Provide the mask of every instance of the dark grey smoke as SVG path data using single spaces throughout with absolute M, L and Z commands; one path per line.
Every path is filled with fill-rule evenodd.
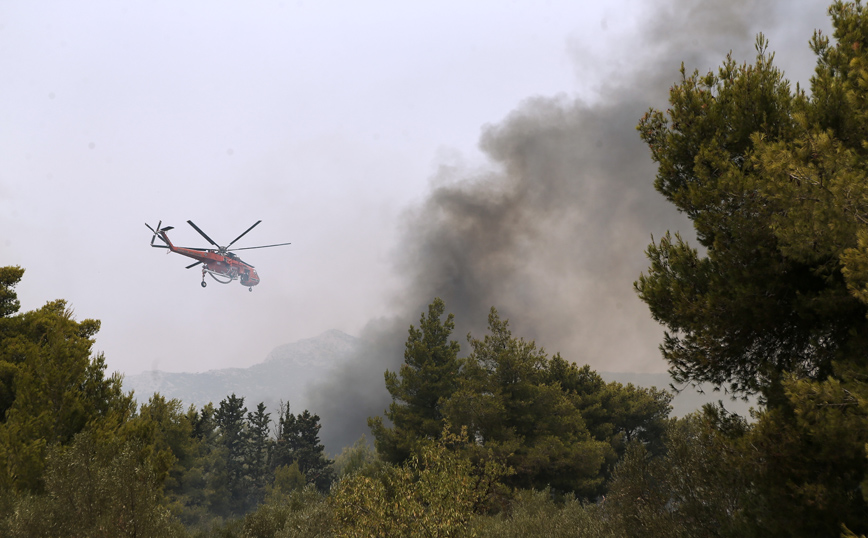
M 499 124 L 484 128 L 479 145 L 490 160 L 490 171 L 474 172 L 444 166 L 431 183 L 435 186 L 425 203 L 407 212 L 403 238 L 397 250 L 396 267 L 409 283 L 399 300 L 396 319 L 372 321 L 362 336 L 368 344 L 366 350 L 330 384 L 313 389 L 313 410 L 323 418 L 322 439 L 333 452 L 367 432 L 365 418 L 381 414 L 390 400 L 383 383 L 383 371 L 400 366 L 407 330 L 434 297 L 442 297 L 458 322 L 455 337 L 463 344 L 468 330 L 481 337 L 491 305 L 509 319 L 514 334 L 534 340 L 552 353 L 560 352 L 566 359 L 607 371 L 665 371 L 657 349 L 663 333 L 634 294 L 632 283 L 646 267 L 644 252 L 652 234 L 658 237 L 667 230 L 680 230 L 690 237 L 690 225 L 653 188 L 655 168 L 634 127 L 648 107 L 665 107 L 668 88 L 678 80 L 680 63 L 703 72 L 718 66 L 730 49 L 738 61 L 754 61 L 754 34 L 762 30 L 773 37 L 794 15 L 783 10 L 794 3 L 751 1 L 682 1 L 659 3 L 642 36 L 619 49 L 633 68 L 612 73 L 601 86 L 602 99 L 592 104 L 562 96 L 529 98 Z M 825 10 L 821 4 L 801 13 L 823 26 Z M 806 43 L 811 34 L 800 27 L 804 61 L 812 62 Z M 590 60 L 575 50 L 578 75 Z

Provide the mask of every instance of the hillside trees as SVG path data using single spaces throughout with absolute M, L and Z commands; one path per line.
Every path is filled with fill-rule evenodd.
M 340 482 L 330 497 L 337 528 L 336 535 L 344 537 L 372 537 L 385 536 L 406 537 L 423 536 L 442 537 L 467 535 L 471 517 L 482 510 L 500 477 L 510 471 L 492 458 L 480 465 L 475 465 L 453 448 L 469 443 L 466 430 L 454 435 L 445 427 L 438 441 L 426 440 L 417 443 L 412 456 L 401 465 L 388 467 L 378 476 L 371 477 L 364 474 L 352 474 Z
M 232 395 L 218 405 L 184 411 L 180 402 L 156 394 L 140 406 L 122 390 L 120 376 L 106 376 L 104 356 L 91 352 L 100 322 L 88 319 L 78 322 L 65 301 L 52 301 L 38 309 L 22 313 L 14 289 L 25 273 L 19 267 L 1 267 L 0 272 L 0 488 L 0 535 L 162 535 L 180 532 L 176 520 L 205 530 L 215 518 L 243 514 L 261 502 L 274 477 L 270 464 L 275 446 L 269 430 L 269 415 L 262 404 L 248 414 L 241 398 Z M 319 418 L 306 411 L 294 419 L 297 436 L 288 456 L 300 461 L 322 489 L 327 489 L 333 477 L 318 438 Z
M 221 492 L 213 498 L 223 504 L 214 511 L 225 514 L 242 514 L 247 511 L 249 504 L 248 494 L 250 481 L 247 472 L 247 426 L 244 419 L 247 412 L 243 397 L 237 397 L 234 393 L 221 401 L 214 415 L 216 425 L 219 432 L 218 440 L 219 460 L 221 466 L 212 478 L 213 489 Z
M 508 324 L 493 308 L 489 316 L 489 333 L 482 339 L 471 339 L 472 354 L 464 361 L 458 390 L 443 403 L 447 420 L 457 425 L 466 426 L 479 446 L 506 460 L 516 472 L 506 480 L 514 486 L 541 489 L 549 486 L 562 491 L 573 491 L 583 495 L 592 495 L 602 483 L 601 469 L 608 449 L 607 443 L 592 438 L 580 410 L 558 382 L 546 380 L 549 363 L 547 355 L 532 342 L 512 337 Z M 476 451 L 474 447 L 467 447 L 472 452 Z
M 269 416 L 263 403 L 259 403 L 255 411 L 247 414 L 247 421 L 249 430 L 248 451 L 247 457 L 249 467 L 251 498 L 255 506 L 261 503 L 265 494 L 265 489 L 268 484 L 270 476 L 269 471 L 269 454 L 272 443 L 269 430 Z
M 271 461 L 272 468 L 277 469 L 295 464 L 307 483 L 312 484 L 320 491 L 327 491 L 335 477 L 332 466 L 333 462 L 326 457 L 324 447 L 320 442 L 319 433 L 321 426 L 319 422 L 319 416 L 306 410 L 296 416 L 291 413 L 288 404 L 282 410 L 278 425 L 273 453 Z
M 868 16 L 860 2 L 834 2 L 830 8 L 835 42 L 818 32 L 810 42 L 818 59 L 810 94 L 790 86 L 776 67 L 762 35 L 757 42 L 758 55 L 754 65 L 737 65 L 729 56 L 716 73 L 686 75 L 671 91 L 669 110 L 648 112 L 638 127 L 658 166 L 656 188 L 693 220 L 702 254 L 678 236 L 666 236 L 649 246 L 650 267 L 635 285 L 654 317 L 668 328 L 661 350 L 677 380 L 689 382 L 711 382 L 738 393 L 759 393 L 766 406 L 743 436 L 751 447 L 743 462 L 758 494 L 751 518 L 758 534 L 819 536 L 839 533 L 842 523 L 860 534 L 868 530 L 866 496 L 861 486 L 866 483 L 868 424 L 865 354 L 868 349 L 868 270 L 868 213 L 866 119 L 868 96 Z
M 162 479 L 154 468 L 142 464 L 141 454 L 145 447 L 140 441 L 118 437 L 100 439 L 90 431 L 83 431 L 66 447 L 54 446 L 49 449 L 46 466 L 44 494 L 23 496 L 18 500 L 15 511 L 10 518 L 7 537 L 59 536 L 91 536 L 108 538 L 118 536 L 183 536 L 183 528 L 163 503 Z
M 631 384 L 624 385 L 616 382 L 606 382 L 587 365 L 580 368 L 556 355 L 549 360 L 545 377 L 548 383 L 558 383 L 580 411 L 587 427 L 594 439 L 607 442 L 611 448 L 607 451 L 603 474 L 607 479 L 613 467 L 624 454 L 629 443 L 638 442 L 645 446 L 649 454 L 661 453 L 663 435 L 668 426 L 672 395 L 662 389 L 637 387 Z
M 19 305 L 13 289 L 25 272 L 21 268 L 7 267 L 0 270 L 0 305 L 4 314 L 0 319 L 0 492 L 28 492 L 37 493 L 42 491 L 45 460 L 49 447 L 70 443 L 75 435 L 87 427 L 101 421 L 109 421 L 114 424 L 122 423 L 132 412 L 132 399 L 122 393 L 120 376 L 105 377 L 105 361 L 101 354 L 92 355 L 93 338 L 99 328 L 99 321 L 92 320 L 75 321 L 72 311 L 63 300 L 52 301 L 37 310 L 16 314 Z
M 99 322 L 94 320 L 77 321 L 64 300 L 51 301 L 39 309 L 18 314 L 19 305 L 13 289 L 25 272 L 21 268 L 0 268 L 2 315 L 0 319 L 0 364 L 3 404 L 0 414 L 0 534 L 24 536 L 70 534 L 110 536 L 133 532 L 139 535 L 167 534 L 175 529 L 163 503 L 162 485 L 174 461 L 168 446 L 155 444 L 155 424 L 151 417 L 138 416 L 131 396 L 122 392 L 120 376 L 105 377 L 105 358 L 91 352 Z
M 426 439 L 432 439 L 432 426 L 438 421 L 451 423 L 456 430 L 465 427 L 474 442 L 462 448 L 466 456 L 477 462 L 492 458 L 505 461 L 515 471 L 505 479 L 507 484 L 524 488 L 550 488 L 591 498 L 603 492 L 604 481 L 629 439 L 655 444 L 663 430 L 669 410 L 670 397 L 666 392 L 605 383 L 587 367 L 579 368 L 558 356 L 551 358 L 533 342 L 513 337 L 506 320 L 502 320 L 494 308 L 489 315 L 489 332 L 481 339 L 470 339 L 471 355 L 457 360 L 458 344 L 447 339 L 454 325 L 452 315 L 440 324 L 446 305 L 437 298 L 422 319 L 424 330 L 411 328 L 407 343 L 407 352 L 399 376 L 388 371 L 385 378 L 393 399 L 386 416 L 399 419 L 389 430 L 379 417 L 369 420 L 381 457 L 394 457 L 395 439 L 400 439 L 406 451 Z M 441 357 L 440 361 L 418 361 L 418 357 Z M 425 399 L 412 399 L 417 395 L 425 395 Z

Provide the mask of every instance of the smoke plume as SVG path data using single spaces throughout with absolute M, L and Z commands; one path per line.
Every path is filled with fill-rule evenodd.
M 571 49 L 579 77 L 591 70 L 605 77 L 593 102 L 562 96 L 529 98 L 498 124 L 484 127 L 479 146 L 490 161 L 485 170 L 467 170 L 459 166 L 441 166 L 427 200 L 406 212 L 402 241 L 396 250 L 395 268 L 407 281 L 393 319 L 372 321 L 362 336 L 367 348 L 327 385 L 312 388 L 312 409 L 322 417 L 324 443 L 333 452 L 367 432 L 366 417 L 381 414 L 390 400 L 383 383 L 383 371 L 400 367 L 409 324 L 415 324 L 432 299 L 440 296 L 457 319 L 456 339 L 467 349 L 463 335 L 483 336 L 488 309 L 493 306 L 509 321 L 514 335 L 532 339 L 552 353 L 559 352 L 566 359 L 604 371 L 660 372 L 666 369 L 657 349 L 663 335 L 635 294 L 632 284 L 647 265 L 644 251 L 652 237 L 673 229 L 690 236 L 691 224 L 653 189 L 655 166 L 634 128 L 648 107 L 665 108 L 668 88 L 678 81 L 681 62 L 689 71 L 715 69 L 729 50 L 738 61 L 753 62 L 754 35 L 761 30 L 768 34 L 783 24 L 781 2 L 723 2 L 682 0 L 657 4 L 647 18 L 642 34 L 620 43 L 613 51 L 623 59 L 601 67 L 574 45 Z M 822 22 L 822 7 L 812 7 L 808 16 Z M 799 36 L 806 52 L 809 33 Z

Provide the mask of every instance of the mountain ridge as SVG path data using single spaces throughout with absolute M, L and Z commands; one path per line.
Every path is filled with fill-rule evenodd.
M 157 392 L 168 399 L 177 398 L 186 406 L 193 405 L 200 409 L 209 403 L 217 404 L 231 394 L 244 397 L 249 409 L 263 401 L 271 412 L 275 413 L 280 402 L 290 403 L 295 410 L 307 409 L 316 414 L 317 409 L 310 409 L 311 398 L 308 394 L 309 389 L 328 380 L 336 369 L 358 354 L 364 345 L 363 340 L 337 330 L 328 330 L 317 336 L 277 346 L 261 362 L 246 368 L 224 368 L 195 373 L 185 372 L 177 373 L 155 370 L 125 377 L 123 384 L 125 390 L 132 390 L 141 404 Z M 704 394 L 689 385 L 674 395 L 672 416 L 681 416 L 699 409 L 703 404 L 721 401 L 728 410 L 747 416 L 751 402 L 733 401 L 727 395 L 713 391 L 712 387 L 704 387 Z M 624 372 L 597 372 L 605 381 L 647 387 L 655 386 L 671 392 L 672 378 L 666 373 L 647 374 Z
M 326 379 L 330 372 L 352 356 L 361 344 L 361 340 L 338 330 L 329 330 L 315 337 L 305 339 L 275 347 L 266 357 L 264 361 L 245 368 L 231 368 L 215 369 L 204 372 L 167 372 L 155 370 L 124 377 L 124 390 L 132 390 L 140 402 L 149 398 L 156 392 L 167 398 L 177 398 L 186 406 L 193 405 L 200 409 L 208 403 L 216 404 L 231 394 L 244 397 L 248 404 L 263 402 L 270 408 L 279 401 L 291 401 L 294 408 L 306 408 L 308 398 L 305 394 L 310 385 Z

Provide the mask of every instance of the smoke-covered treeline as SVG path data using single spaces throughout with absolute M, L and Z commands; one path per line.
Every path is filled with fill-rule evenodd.
M 563 96 L 529 98 L 501 122 L 483 127 L 479 145 L 490 161 L 483 170 L 469 169 L 458 163 L 445 163 L 432 181 L 431 193 L 422 204 L 408 210 L 402 224 L 403 238 L 395 250 L 395 266 L 406 283 L 396 300 L 396 317 L 371 321 L 362 337 L 369 345 L 336 379 L 311 391 L 312 406 L 324 419 L 323 437 L 327 447 L 344 446 L 365 431 L 365 417 L 381 413 L 388 401 L 382 382 L 382 370 L 397 368 L 409 319 L 415 319 L 433 297 L 441 297 L 455 314 L 458 334 L 482 334 L 488 309 L 494 305 L 522 336 L 536 340 L 568 360 L 608 371 L 660 371 L 663 367 L 657 349 L 663 335 L 631 288 L 645 264 L 644 250 L 652 234 L 657 238 L 669 229 L 690 235 L 691 226 L 654 189 L 654 166 L 634 127 L 647 108 L 664 104 L 668 87 L 679 79 L 678 64 L 704 71 L 713 68 L 730 49 L 738 59 L 751 60 L 755 33 L 788 25 L 792 32 L 778 32 L 787 46 L 798 46 L 810 65 L 807 37 L 814 26 L 792 23 L 793 12 L 822 24 L 823 3 L 811 6 L 780 2 L 742 2 L 677 1 L 657 2 L 645 12 L 640 37 L 631 36 L 600 84 L 598 99 L 591 101 Z M 573 50 L 580 78 L 595 58 L 584 50 Z
M 753 61 L 741 63 L 728 54 L 712 72 L 682 70 L 665 107 L 652 108 L 634 120 L 656 166 L 654 188 L 692 222 L 696 238 L 666 232 L 644 249 L 649 263 L 632 287 L 666 331 L 660 350 L 675 379 L 688 383 L 706 382 L 761 399 L 750 420 L 713 405 L 681 419 L 668 419 L 668 393 L 605 382 L 590 369 L 546 352 L 491 307 L 484 332 L 477 327 L 478 300 L 505 304 L 515 318 L 551 303 L 556 312 L 572 298 L 594 298 L 581 277 L 590 266 L 617 275 L 619 268 L 594 265 L 620 248 L 614 224 L 582 204 L 606 226 L 593 232 L 612 243 L 588 263 L 565 247 L 550 249 L 532 240 L 565 226 L 564 237 L 583 237 L 582 219 L 564 199 L 607 188 L 556 164 L 575 161 L 555 150 L 570 147 L 570 110 L 585 124 L 607 107 L 534 102 L 482 138 L 499 171 L 441 184 L 409 223 L 403 266 L 412 285 L 404 301 L 408 310 L 427 291 L 443 292 L 404 337 L 394 321 L 372 324 L 369 348 L 335 385 L 318 388 L 339 437 L 354 432 L 354 422 L 378 402 L 378 384 L 392 397 L 384 416 L 369 419 L 378 454 L 359 441 L 340 455 L 341 476 L 326 495 L 304 481 L 331 481 L 315 415 L 281 412 L 275 439 L 269 439 L 265 406 L 245 415 L 242 400 L 233 395 L 214 407 L 186 412 L 158 397 L 141 407 L 120 390 L 119 377 L 105 377 L 103 356 L 91 352 L 99 321 L 76 321 L 63 300 L 21 314 L 14 288 L 24 273 L 20 267 L 0 267 L 0 531 L 13 536 L 55 535 L 74 526 L 79 535 L 188 535 L 178 521 L 192 507 L 209 506 L 238 517 L 201 531 L 228 536 L 582 536 L 729 537 L 758 536 L 864 536 L 868 531 L 868 235 L 868 48 L 868 10 L 859 2 L 835 1 L 829 9 L 835 33 L 815 33 L 809 44 L 818 59 L 809 92 L 791 86 L 777 66 L 765 36 L 756 37 Z M 534 279 L 537 260 L 576 268 L 574 286 L 546 294 Z M 464 350 L 452 339 L 461 314 L 473 334 Z M 539 340 L 569 333 L 556 323 L 527 331 Z M 641 216 L 644 206 L 627 201 L 621 211 Z M 392 358 L 403 341 L 403 364 Z
M 512 489 L 545 488 L 590 500 L 605 494 L 613 468 L 631 442 L 640 442 L 655 454 L 662 446 L 671 396 L 663 391 L 604 382 L 595 372 L 547 355 L 532 342 L 515 337 L 493 309 L 489 315 L 487 337 L 473 342 L 474 355 L 459 360 L 457 343 L 450 338 L 454 325 L 441 300 L 436 300 L 406 342 L 405 364 L 398 373 L 388 373 L 387 390 L 405 404 L 393 404 L 387 415 L 394 427 L 372 419 L 378 453 L 374 454 L 363 437 L 329 461 L 319 440 L 320 418 L 308 411 L 292 414 L 288 403 L 280 405 L 275 419 L 262 402 L 250 411 L 235 393 L 199 409 L 155 394 L 140 404 L 121 390 L 119 376 L 105 377 L 103 356 L 90 353 L 99 321 L 76 321 L 62 300 L 22 314 L 14 290 L 25 270 L 0 266 L 0 395 L 0 531 L 4 536 L 93 535 L 229 535 L 274 510 L 283 512 L 303 499 L 301 507 L 322 505 L 327 493 L 333 510 L 320 513 L 324 524 L 335 531 L 393 527 L 390 518 L 363 510 L 371 522 L 360 516 L 358 503 L 386 503 L 396 490 L 415 491 L 417 479 L 435 467 L 436 490 L 460 487 L 471 500 L 444 528 L 452 528 L 486 506 L 494 509 L 510 501 Z M 431 512 L 433 497 L 421 490 L 417 510 Z M 437 492 L 441 510 L 454 512 L 454 497 Z M 385 489 L 372 497 L 359 484 L 383 484 Z M 475 474 L 481 470 L 485 485 Z

